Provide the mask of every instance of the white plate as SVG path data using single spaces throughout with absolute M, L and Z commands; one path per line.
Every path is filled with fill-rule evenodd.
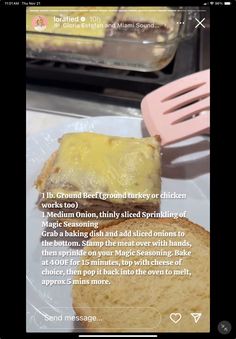
M 42 218 L 35 205 L 38 194 L 33 186 L 34 182 L 44 163 L 50 155 L 58 146 L 58 138 L 66 132 L 74 132 L 91 131 L 111 135 L 135 137 L 149 136 L 140 118 L 120 117 L 99 117 L 95 118 L 78 119 L 75 123 L 66 124 L 54 129 L 49 129 L 39 134 L 27 138 L 27 332 L 68 332 L 79 331 L 72 321 L 50 322 L 45 321 L 44 314 L 55 315 L 65 314 L 73 315 L 71 296 L 71 285 L 61 286 L 46 287 L 41 285 L 41 247 L 40 236 L 42 228 L 41 224 Z M 163 200 L 161 204 L 161 210 L 178 211 L 187 211 L 188 218 L 209 230 L 209 137 L 199 136 L 163 149 L 162 164 L 162 192 L 169 192 L 186 193 L 188 198 L 181 200 Z

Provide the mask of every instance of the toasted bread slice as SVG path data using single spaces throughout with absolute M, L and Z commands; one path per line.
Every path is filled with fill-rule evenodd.
M 210 320 L 210 305 L 209 286 L 210 282 L 209 271 L 210 267 L 209 260 L 209 233 L 204 228 L 186 219 L 159 218 L 150 220 L 138 219 L 127 220 L 117 225 L 104 228 L 104 236 L 97 236 L 90 239 L 89 245 L 84 248 L 87 253 L 83 258 L 90 265 L 78 267 L 78 275 L 74 277 L 72 293 L 74 310 L 79 315 L 87 316 L 91 315 L 96 316 L 96 321 L 90 322 L 84 321 L 83 326 L 93 332 L 209 332 Z M 120 266 L 102 264 L 98 266 L 92 261 L 98 257 L 90 254 L 99 249 L 95 244 L 99 241 L 104 243 L 107 239 L 114 241 L 134 242 L 141 241 L 151 242 L 150 246 L 138 246 L 129 245 L 121 247 L 101 247 L 102 251 L 110 252 L 110 254 L 101 256 L 101 260 L 117 262 Z M 137 248 L 141 251 L 167 251 L 184 250 L 193 252 L 189 257 L 184 255 L 169 257 L 165 255 L 137 255 Z M 184 259 L 182 266 L 175 265 L 171 266 L 167 265 L 157 266 L 151 264 L 155 259 L 160 261 Z M 112 270 L 121 268 L 125 270 L 135 270 L 135 275 L 111 275 Z M 92 270 L 102 269 L 102 275 L 89 276 L 86 272 L 88 268 Z M 127 251 L 132 250 L 136 251 L 128 257 L 121 255 L 115 254 L 115 250 Z M 178 274 L 166 275 L 157 274 L 158 271 L 166 270 L 178 272 Z M 190 313 L 203 313 L 197 324 Z M 136 269 L 153 271 L 150 275 L 137 274 Z M 170 232 L 184 232 L 186 236 L 166 236 Z M 168 240 L 182 242 L 182 246 L 173 246 Z M 102 279 L 110 284 L 97 284 L 92 281 Z M 158 246 L 152 243 L 164 240 L 169 243 Z M 134 261 L 144 259 L 142 266 L 135 266 Z M 130 266 L 124 266 L 121 260 L 131 261 Z M 137 236 L 138 232 L 147 232 L 142 236 Z M 86 281 L 82 284 L 76 284 L 82 279 Z M 172 313 L 173 320 L 178 319 L 176 323 L 169 318 Z M 126 236 L 130 230 L 134 236 Z M 192 243 L 191 247 L 186 246 L 186 242 Z M 186 274 L 186 270 L 192 274 Z

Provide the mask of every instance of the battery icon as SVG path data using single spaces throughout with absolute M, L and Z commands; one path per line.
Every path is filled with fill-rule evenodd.
M 224 2 L 224 5 L 231 5 L 231 2 Z

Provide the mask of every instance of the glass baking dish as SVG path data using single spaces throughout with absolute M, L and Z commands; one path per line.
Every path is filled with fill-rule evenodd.
M 194 34 L 194 18 L 198 18 L 198 12 L 196 8 L 190 7 L 96 7 L 28 7 L 26 15 L 26 51 L 27 57 L 32 58 L 67 62 L 98 66 L 147 72 L 160 70 L 169 64 L 174 56 L 180 41 Z

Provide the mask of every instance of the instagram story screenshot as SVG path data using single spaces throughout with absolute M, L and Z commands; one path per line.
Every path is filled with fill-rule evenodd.
M 129 337 L 180 338 L 185 337 L 236 338 L 234 321 L 235 315 L 227 305 L 233 306 L 233 237 L 230 232 L 233 227 L 232 201 L 225 189 L 233 190 L 231 178 L 235 175 L 228 156 L 233 150 L 233 110 L 229 103 L 228 83 L 224 77 L 226 73 L 233 78 L 233 43 L 235 30 L 230 19 L 235 13 L 235 2 L 204 2 L 140 4 L 118 3 L 98 4 L 59 1 L 0 2 L 3 19 L 13 24 L 4 26 L 9 54 L 4 98 L 14 111 L 3 129 L 10 130 L 14 124 L 13 137 L 17 146 L 14 183 L 19 180 L 19 187 L 11 190 L 10 214 L 16 233 L 4 233 L 9 254 L 13 254 L 14 259 L 8 259 L 6 271 L 16 278 L 9 278 L 14 296 L 13 309 L 5 314 L 10 324 L 0 338 L 13 337 L 12 331 L 23 337 Z M 13 82 L 16 90 L 9 92 Z M 19 249 L 12 247 L 15 240 Z M 13 205 L 18 212 L 13 215 Z

